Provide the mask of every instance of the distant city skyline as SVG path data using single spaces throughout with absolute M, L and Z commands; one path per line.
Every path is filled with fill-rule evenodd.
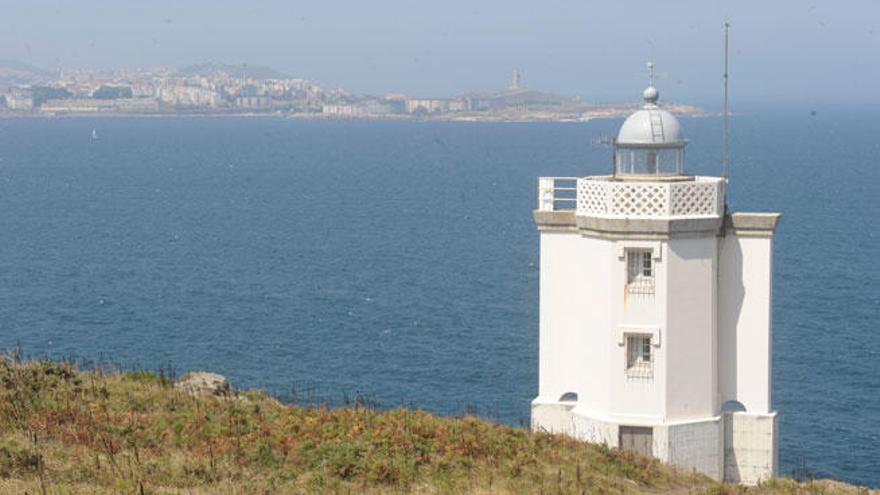
M 658 2 L 480 2 L 411 3 L 400 0 L 363 3 L 337 2 L 298 4 L 276 1 L 247 4 L 225 2 L 156 0 L 147 4 L 34 0 L 5 4 L 0 25 L 0 58 L 15 60 L 46 69 L 81 68 L 107 69 L 146 66 L 183 66 L 210 60 L 268 66 L 295 77 L 302 77 L 365 94 L 401 93 L 416 96 L 450 96 L 471 91 L 491 91 L 508 85 L 511 69 L 520 69 L 524 86 L 596 101 L 632 100 L 645 85 L 644 63 L 653 55 L 661 78 L 657 81 L 664 99 L 718 107 L 721 81 L 721 25 L 726 18 L 732 23 L 731 86 L 735 104 L 772 101 L 809 104 L 869 102 L 880 100 L 874 88 L 880 69 L 874 62 L 880 52 L 880 6 L 870 0 L 854 0 L 844 8 L 829 2 L 687 2 L 674 5 Z

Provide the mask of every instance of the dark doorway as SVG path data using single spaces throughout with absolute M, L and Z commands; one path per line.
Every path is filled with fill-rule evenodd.
M 633 451 L 646 456 L 653 456 L 653 429 L 649 427 L 620 426 L 619 431 L 619 445 L 621 449 Z

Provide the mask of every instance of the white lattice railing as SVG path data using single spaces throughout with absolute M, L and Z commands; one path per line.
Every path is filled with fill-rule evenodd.
M 603 177 L 585 177 L 577 180 L 577 214 L 613 218 L 661 218 L 684 217 L 716 217 L 722 215 L 724 189 L 723 179 L 715 177 L 695 177 L 694 180 L 645 182 L 639 181 L 616 181 Z
M 540 177 L 538 181 L 538 210 L 543 211 L 573 211 L 577 208 L 578 194 L 578 190 L 577 186 L 579 179 L 574 177 Z

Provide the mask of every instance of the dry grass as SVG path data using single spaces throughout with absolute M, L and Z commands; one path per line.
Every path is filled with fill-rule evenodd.
M 446 418 L 411 410 L 378 411 L 361 407 L 334 409 L 285 406 L 258 391 L 243 393 L 239 398 L 194 397 L 175 390 L 170 379 L 147 372 L 119 373 L 83 372 L 67 364 L 52 362 L 20 362 L 8 358 L 0 360 L 0 493 L 159 493 L 214 494 L 289 493 L 668 493 L 837 493 L 841 490 L 859 490 L 848 485 L 802 484 L 780 479 L 751 490 L 714 483 L 696 474 L 677 471 L 656 461 L 626 452 L 487 422 L 474 417 Z

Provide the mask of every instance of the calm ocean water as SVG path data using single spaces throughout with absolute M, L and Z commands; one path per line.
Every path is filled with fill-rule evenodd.
M 451 415 L 468 407 L 489 418 L 513 424 L 528 423 L 529 403 L 537 389 L 537 294 L 538 234 L 531 219 L 537 176 L 605 173 L 610 151 L 590 145 L 590 139 L 614 134 L 621 121 L 595 121 L 584 124 L 537 124 L 290 121 L 231 119 L 118 119 L 0 120 L 0 348 L 20 347 L 30 355 L 75 356 L 149 368 L 171 364 L 178 370 L 205 369 L 227 375 L 237 387 L 262 387 L 283 396 L 335 402 L 359 392 L 384 405 L 402 404 Z M 878 248 L 880 125 L 876 115 L 804 112 L 733 118 L 731 202 L 733 209 L 783 211 L 776 243 L 774 309 L 774 403 L 781 415 L 780 461 L 784 473 L 801 464 L 818 475 L 880 486 L 880 252 Z M 717 173 L 720 122 L 716 119 L 685 119 L 690 173 Z M 89 140 L 94 127 L 101 139 Z

